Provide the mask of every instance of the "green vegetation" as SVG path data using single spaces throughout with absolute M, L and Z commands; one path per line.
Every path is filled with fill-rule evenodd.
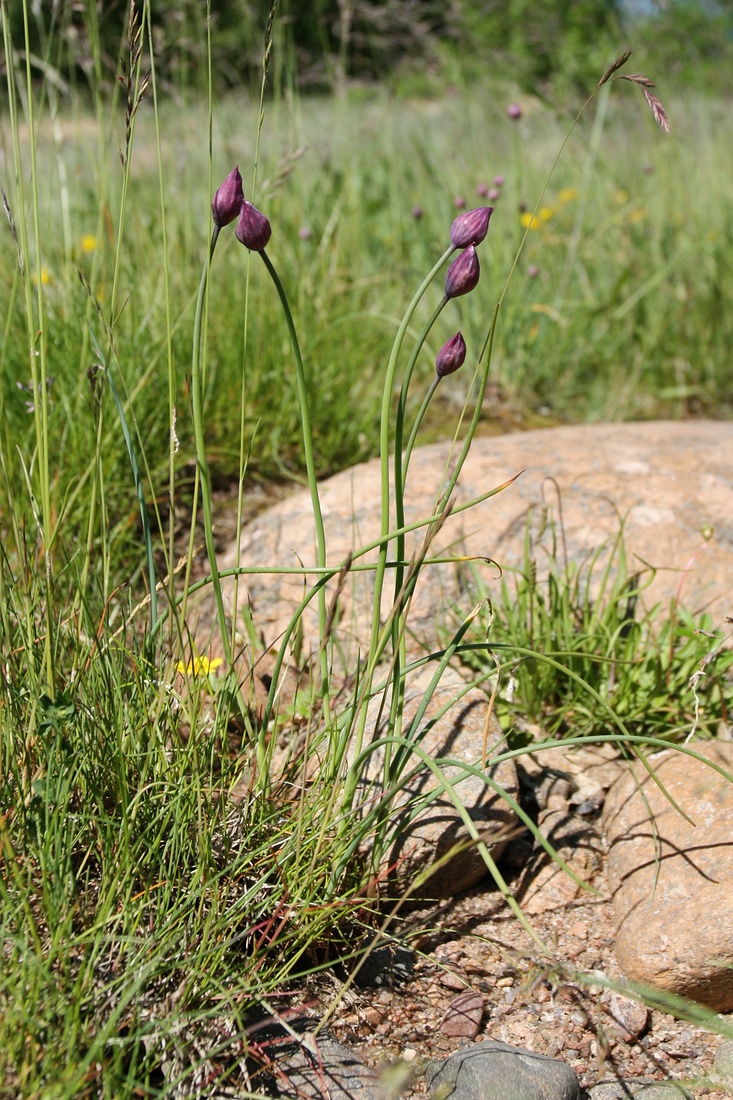
M 491 660 L 501 668 L 495 706 L 497 713 L 513 744 L 528 744 L 539 738 L 600 734 L 619 719 L 638 736 L 678 742 L 692 737 L 716 737 L 721 724 L 728 725 L 733 704 L 733 653 L 708 614 L 694 617 L 675 602 L 670 608 L 649 607 L 643 597 L 654 576 L 648 568 L 632 574 L 628 571 L 622 522 L 615 540 L 598 548 L 581 564 L 564 560 L 561 532 L 545 519 L 544 527 L 527 524 L 524 567 L 503 575 L 500 600 L 483 606 L 475 623 L 484 642 L 466 648 L 462 659 L 486 674 L 488 638 Z M 472 569 L 469 582 L 476 596 L 489 597 L 479 573 Z
M 157 72 L 151 4 L 131 9 L 117 81 L 110 79 L 95 6 L 53 8 L 73 23 L 43 25 L 44 8 L 23 2 L 21 26 L 2 4 L 6 102 L 0 121 L 4 221 L 0 260 L 0 601 L 2 672 L 0 687 L 0 1086 L 14 1095 L 51 1098 L 199 1095 L 212 1084 L 250 1089 L 246 1074 L 266 1059 L 249 1030 L 258 1018 L 283 1014 L 315 972 L 354 950 L 355 931 L 384 922 L 374 884 L 396 828 L 393 805 L 417 768 L 428 769 L 457 803 L 445 766 L 422 750 L 424 710 L 473 626 L 465 617 L 431 660 L 432 680 L 412 721 L 402 711 L 411 666 L 404 651 L 410 595 L 447 507 L 461 462 L 419 528 L 420 549 L 407 559 L 402 488 L 412 443 L 457 430 L 463 459 L 481 423 L 729 412 L 729 317 L 722 307 L 730 282 L 730 123 L 721 104 L 705 100 L 674 105 L 676 143 L 664 143 L 634 86 L 604 84 L 574 132 L 555 173 L 542 187 L 573 118 L 526 96 L 518 120 L 505 111 L 517 88 L 471 82 L 429 103 L 359 88 L 336 99 L 297 99 L 278 50 L 265 54 L 275 72 L 274 99 L 195 99 L 193 87 L 212 88 L 217 44 L 198 48 L 194 80 L 183 40 Z M 378 452 L 382 471 L 382 525 L 349 563 L 333 562 L 319 544 L 317 568 L 303 569 L 304 600 L 319 609 L 319 635 L 299 699 L 281 708 L 281 683 L 300 652 L 300 612 L 279 643 L 265 700 L 255 697 L 250 671 L 262 657 L 257 626 L 245 610 L 231 623 L 219 592 L 211 503 L 217 487 L 238 494 L 240 514 L 253 477 L 307 480 L 317 515 L 320 476 Z M 330 682 L 339 651 L 325 585 L 361 567 L 374 574 L 372 630 L 346 684 Z M 491 201 L 497 210 L 479 250 L 483 273 L 476 292 L 448 301 L 440 294 L 456 207 Z M 274 227 L 264 262 L 238 244 L 232 227 L 210 230 L 210 197 L 238 161 L 246 190 Z M 222 661 L 194 651 L 186 609 L 197 587 L 214 591 Z M 470 353 L 462 372 L 433 383 L 435 356 L 460 326 Z M 524 920 L 464 809 L 464 821 L 499 889 Z M 364 763 L 382 748 L 379 797 L 361 787 Z M 388 719 L 384 738 L 371 740 L 374 701 Z M 70 54 L 74 21 L 81 21 L 88 55 Z M 207 565 L 199 563 L 195 520 L 202 511 Z M 379 615 L 385 592 L 394 592 L 387 621 Z M 541 611 L 561 615 L 562 600 Z

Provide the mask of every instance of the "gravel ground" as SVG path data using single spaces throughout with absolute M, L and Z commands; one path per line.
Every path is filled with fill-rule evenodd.
M 578 983 L 575 971 L 602 974 L 613 980 L 621 977 L 614 958 L 612 912 L 603 868 L 592 880 L 599 896 L 585 894 L 570 903 L 532 917 L 532 926 L 554 953 L 554 961 L 546 961 L 494 889 L 479 887 L 429 913 L 412 914 L 405 930 L 417 957 L 409 980 L 400 981 L 399 959 L 391 985 L 389 971 L 383 974 L 383 987 L 349 988 L 329 1029 L 372 1067 L 402 1059 L 416 1067 L 480 1040 L 494 1038 L 563 1060 L 572 1066 L 586 1091 L 600 1082 L 635 1079 L 685 1082 L 697 1097 L 720 1100 L 732 1094 L 712 1088 L 700 1080 L 710 1070 L 721 1038 L 660 1011 L 649 1011 L 598 986 L 588 988 Z M 424 1089 L 418 1072 L 406 1094 L 419 1095 Z

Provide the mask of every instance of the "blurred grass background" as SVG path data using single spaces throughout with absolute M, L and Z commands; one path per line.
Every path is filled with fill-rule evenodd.
M 730 395 L 733 157 L 726 85 L 733 48 L 733 4 L 678 3 L 637 9 L 603 2 L 469 3 L 282 3 L 275 16 L 270 88 L 256 194 L 251 191 L 257 111 L 252 92 L 260 80 L 266 4 L 213 3 L 210 13 L 216 102 L 213 137 L 214 185 L 238 162 L 248 191 L 274 224 L 271 250 L 291 297 L 311 377 L 316 460 L 323 476 L 375 453 L 383 370 L 404 301 L 440 248 L 459 205 L 496 204 L 479 293 L 460 304 L 469 353 L 476 347 L 511 266 L 526 221 L 573 116 L 605 68 L 628 42 L 636 48 L 628 69 L 653 77 L 674 126 L 668 139 L 657 131 L 637 88 L 621 83 L 575 130 L 544 197 L 502 310 L 483 424 L 490 432 L 572 421 L 730 415 Z M 124 144 L 124 105 L 115 76 L 125 49 L 127 7 L 118 4 L 57 6 L 34 6 L 32 65 L 43 109 L 35 118 L 39 160 L 44 168 L 41 202 L 42 268 L 52 389 L 50 431 L 56 468 L 75 471 L 73 480 L 56 479 L 56 504 L 73 524 L 76 480 L 84 477 L 96 455 L 94 361 L 83 317 L 92 309 L 76 270 L 82 271 L 102 309 L 110 294 L 121 183 L 117 150 Z M 165 216 L 172 359 L 177 388 L 180 485 L 194 456 L 186 398 L 194 299 L 208 219 L 206 10 L 201 4 L 160 2 L 151 6 L 162 129 L 162 173 L 157 163 L 151 95 L 144 96 L 137 115 L 116 327 L 122 379 L 143 437 L 151 480 L 162 500 L 168 488 L 168 333 L 161 248 Z M 216 484 L 224 488 L 238 476 L 240 404 L 252 446 L 247 473 L 263 479 L 302 477 L 299 412 L 286 338 L 273 297 L 258 279 L 246 288 L 232 241 L 217 264 L 211 288 L 206 438 Z M 22 486 L 23 473 L 14 456 L 34 432 L 28 379 L 18 370 L 25 339 L 16 251 L 6 225 L 0 250 L 0 279 L 5 290 L 0 345 L 3 447 L 10 484 Z M 111 476 L 108 503 L 121 551 L 138 538 L 124 477 Z M 11 212 L 16 207 L 7 116 L 0 116 L 1 173 Z M 103 445 L 107 471 L 127 462 L 114 430 Z M 434 353 L 450 332 L 439 326 L 418 370 L 428 379 Z M 447 409 L 436 404 L 423 439 L 439 436 Z M 11 34 L 21 34 L 18 4 L 6 14 Z M 244 293 L 253 303 L 244 340 Z M 521 105 L 519 121 L 506 117 L 509 102 Z M 448 391 L 461 403 L 461 380 Z

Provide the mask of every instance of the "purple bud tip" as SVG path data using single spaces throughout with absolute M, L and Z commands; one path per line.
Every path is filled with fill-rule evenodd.
M 485 238 L 488 228 L 491 215 L 494 211 L 494 207 L 482 207 L 464 213 L 456 217 L 452 224 L 450 232 L 450 238 L 452 245 L 456 248 L 464 248 L 470 245 L 476 246 Z
M 454 199 L 454 204 L 455 208 L 460 210 L 464 208 L 466 204 L 465 198 L 461 196 L 456 196 Z
M 244 201 L 235 231 L 236 238 L 249 250 L 259 252 L 264 250 L 270 239 L 271 233 L 271 227 L 267 218 L 251 203 Z
M 445 290 L 446 298 L 451 299 L 471 292 L 479 282 L 480 268 L 477 254 L 474 245 L 469 245 L 450 266 L 446 277 Z
M 423 210 L 421 206 L 415 205 L 412 210 L 412 217 L 417 220 L 421 219 L 423 215 Z
M 497 201 L 500 197 L 501 193 L 498 188 L 492 187 L 488 192 L 487 197 L 492 201 Z
M 480 197 L 487 197 L 489 189 L 487 183 L 481 183 L 477 185 L 476 191 Z
M 217 227 L 221 228 L 238 218 L 244 200 L 242 178 L 237 166 L 231 171 L 217 191 L 212 202 L 212 213 L 214 222 Z
M 460 331 L 444 344 L 437 355 L 435 365 L 437 377 L 442 378 L 455 372 L 463 365 L 466 357 L 466 344 Z
M 505 181 L 505 177 L 501 174 L 497 174 L 494 178 L 493 182 L 495 187 L 500 188 L 504 185 Z
M 539 269 L 536 265 L 532 264 L 527 268 L 527 273 L 530 278 L 536 278 L 539 273 Z
M 520 105 L 516 103 L 512 103 L 507 106 L 507 115 L 511 120 L 518 121 L 522 116 L 522 109 Z
M 311 229 L 307 226 L 302 226 L 299 230 L 299 238 L 304 241 L 307 241 L 311 239 L 312 233 Z

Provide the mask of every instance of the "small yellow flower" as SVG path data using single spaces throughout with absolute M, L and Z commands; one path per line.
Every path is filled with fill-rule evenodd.
M 547 222 L 553 217 L 554 211 L 553 207 L 548 206 L 544 206 L 539 209 L 538 214 L 539 219 L 543 222 Z
M 81 239 L 81 251 L 87 254 L 95 251 L 97 247 L 97 239 L 95 235 L 91 234 L 84 234 Z
M 579 193 L 577 189 L 573 187 L 568 187 L 560 190 L 558 197 L 559 201 L 564 204 L 577 200 L 579 196 Z
M 525 228 L 536 229 L 540 227 L 540 221 L 529 212 L 521 213 L 521 219 L 520 217 L 521 225 Z
M 629 201 L 629 193 L 624 189 L 617 189 L 614 194 L 614 200 L 618 205 L 622 205 Z
M 208 676 L 212 671 L 220 666 L 223 662 L 222 658 L 211 658 L 204 656 L 196 656 L 193 660 L 186 663 L 182 661 L 177 662 L 176 671 L 183 675 L 193 675 Z
M 635 224 L 644 220 L 646 216 L 646 212 L 644 208 L 640 207 L 628 213 L 628 222 L 631 224 Z
M 42 286 L 48 286 L 53 282 L 52 277 L 47 267 L 43 265 L 40 271 L 40 276 L 35 272 L 33 272 L 31 278 L 33 283 L 37 285 L 39 281 Z

